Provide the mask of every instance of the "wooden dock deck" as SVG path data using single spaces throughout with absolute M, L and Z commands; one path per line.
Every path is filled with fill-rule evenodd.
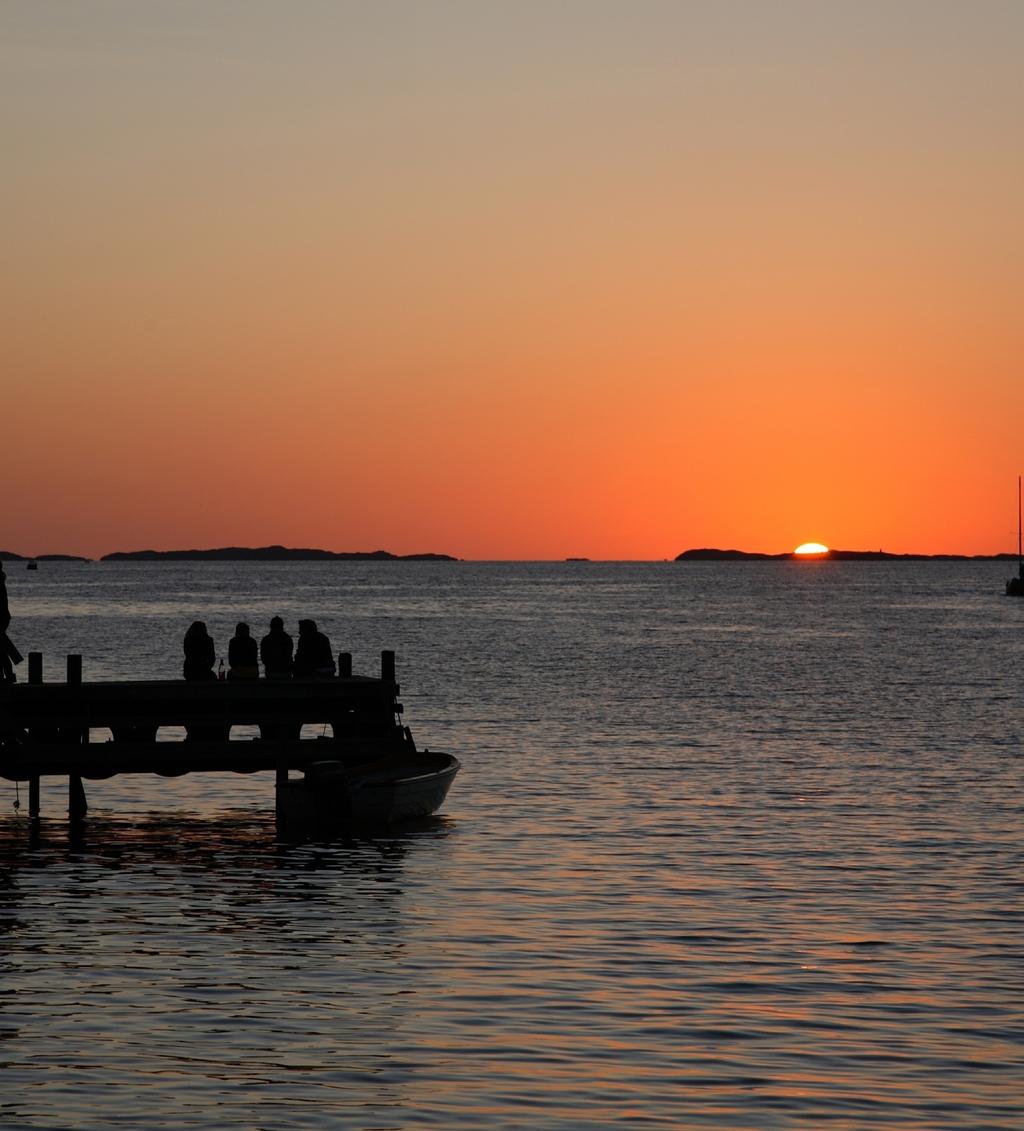
M 67 683 L 43 683 L 41 654 L 29 654 L 29 682 L 0 685 L 0 778 L 29 782 L 29 816 L 39 816 L 39 779 L 43 776 L 66 776 L 69 780 L 69 811 L 73 819 L 84 816 L 86 805 L 82 779 L 101 779 L 128 772 L 174 776 L 198 772 L 276 772 L 278 785 L 287 779 L 289 770 L 301 770 L 317 760 L 363 761 L 411 746 L 411 735 L 402 725 L 394 652 L 384 651 L 379 678 L 352 675 L 350 655 L 339 655 L 339 676 L 328 678 L 191 682 L 180 680 L 83 683 L 81 656 L 67 657 Z M 162 727 L 184 728 L 187 736 L 182 740 L 156 741 Z M 230 739 L 235 726 L 257 727 L 260 737 Z M 301 739 L 303 725 L 323 726 L 323 737 Z M 93 731 L 110 731 L 106 741 L 92 740 Z

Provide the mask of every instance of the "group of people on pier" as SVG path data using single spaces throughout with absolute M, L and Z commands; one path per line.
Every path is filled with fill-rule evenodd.
M 266 679 L 319 678 L 335 676 L 336 667 L 329 638 L 317 628 L 315 621 L 308 619 L 298 621 L 298 643 L 293 648 L 293 638 L 285 631 L 282 617 L 276 616 L 271 619 L 269 632 L 257 643 L 247 623 L 239 622 L 228 647 L 228 668 L 225 676 L 222 659 L 216 672 L 217 650 L 204 622 L 194 621 L 184 636 L 184 679 L 202 681 L 224 678 L 235 680 L 259 679 L 261 662 Z

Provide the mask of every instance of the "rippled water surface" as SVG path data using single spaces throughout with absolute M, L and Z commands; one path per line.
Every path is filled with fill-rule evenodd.
M 1024 1126 L 1021 984 L 1022 747 L 1020 704 L 1024 602 L 1003 598 L 1000 564 L 765 563 L 716 564 L 227 563 L 43 565 L 36 574 L 9 568 L 14 640 L 46 655 L 46 678 L 62 678 L 65 652 L 84 653 L 86 678 L 178 677 L 183 629 L 204 618 L 222 652 L 239 618 L 261 631 L 271 615 L 313 616 L 363 673 L 376 674 L 381 648 L 396 649 L 407 717 L 421 745 L 456 752 L 465 765 L 439 818 L 377 838 L 289 845 L 275 836 L 272 775 L 129 778 L 87 783 L 91 812 L 81 840 L 68 839 L 66 784 L 44 782 L 42 841 L 31 845 L 12 782 L 0 782 L 0 1125 L 91 1128 L 553 1128 L 629 1127 L 1014 1129 Z

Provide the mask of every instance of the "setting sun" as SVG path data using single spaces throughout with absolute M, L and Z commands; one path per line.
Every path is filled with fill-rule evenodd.
M 806 556 L 821 555 L 829 552 L 829 548 L 821 543 L 815 542 L 808 542 L 800 545 L 793 552 L 798 555 Z

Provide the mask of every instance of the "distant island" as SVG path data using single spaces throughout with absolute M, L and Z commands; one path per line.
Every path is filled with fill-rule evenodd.
M 213 561 L 300 561 L 323 560 L 366 561 L 442 561 L 455 562 L 461 560 L 448 555 L 433 553 L 398 555 L 382 550 L 367 552 L 334 552 L 318 549 L 290 548 L 277 545 L 261 548 L 231 547 L 203 550 L 194 549 L 161 551 L 149 550 L 110 553 L 101 557 L 99 561 L 182 561 L 186 560 Z M 0 550 L 0 561 L 21 562 L 88 562 L 94 560 L 86 557 L 58 554 L 44 554 L 33 557 Z
M 790 552 L 771 554 L 750 552 L 733 549 L 700 548 L 687 550 L 677 556 L 674 561 L 746 561 L 769 560 L 895 561 L 1016 561 L 1016 554 L 1002 553 L 990 555 L 979 555 L 890 553 L 882 551 L 861 551 L 830 549 L 822 554 L 800 555 Z
M 146 550 L 110 553 L 101 557 L 101 561 L 323 561 L 329 560 L 354 561 L 459 561 L 453 556 L 433 553 L 398 555 L 382 550 L 367 552 L 334 552 L 320 549 L 292 548 L 275 545 L 261 548 L 231 547 L 202 550 L 197 549 L 160 551 Z
M 87 562 L 93 560 L 86 557 L 62 554 L 44 554 L 33 557 L 20 555 L 9 551 L 0 551 L 0 561 L 33 562 Z
M 275 545 L 261 548 L 237 547 L 206 549 L 120 551 L 107 554 L 97 560 L 105 562 L 220 561 L 393 561 L 458 562 L 463 560 L 449 555 L 434 553 L 399 555 L 383 550 L 364 552 L 336 552 L 313 548 L 291 548 Z M 879 561 L 890 562 L 913 561 L 1017 561 L 1017 555 L 1012 553 L 982 555 L 890 553 L 883 551 L 860 551 L 832 549 L 820 554 L 797 554 L 790 552 L 771 554 L 733 549 L 695 548 L 679 553 L 674 561 L 775 561 L 784 560 Z M 45 562 L 92 562 L 88 557 L 64 554 L 42 554 L 34 557 L 0 549 L 0 562 L 40 563 Z M 589 558 L 571 557 L 562 560 L 569 563 L 590 562 Z

